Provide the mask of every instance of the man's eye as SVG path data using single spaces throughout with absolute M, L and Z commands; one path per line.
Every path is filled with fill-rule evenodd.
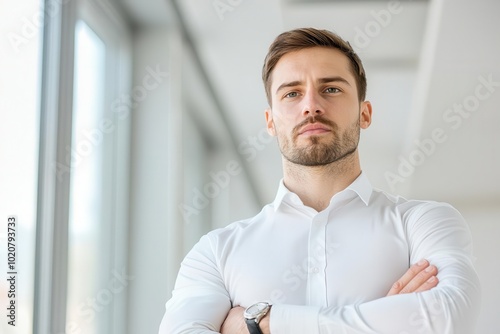
M 341 91 L 337 88 L 331 87 L 327 88 L 326 88 L 324 92 L 327 93 L 336 93 Z
M 285 97 L 286 98 L 290 98 L 297 97 L 298 95 L 298 93 L 296 92 L 290 92 L 286 94 Z

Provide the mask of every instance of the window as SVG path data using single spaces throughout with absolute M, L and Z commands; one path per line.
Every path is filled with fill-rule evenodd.
M 103 196 L 103 146 L 106 134 L 100 126 L 104 115 L 105 74 L 106 62 L 106 49 L 103 42 L 84 21 L 79 20 L 76 25 L 75 36 L 75 58 L 72 130 L 71 157 L 72 168 L 71 173 L 69 207 L 68 266 L 68 281 L 67 320 L 84 333 L 98 333 L 96 318 L 97 311 L 109 303 L 108 297 L 101 297 L 95 302 L 103 304 L 93 308 L 88 303 L 96 294 L 99 284 L 103 251 L 100 241 L 103 235 L 101 227 L 108 222 L 103 222 L 102 216 Z
M 42 106 L 40 169 L 38 211 L 34 320 L 33 331 L 37 333 L 122 333 L 127 332 L 119 320 L 125 318 L 126 306 L 126 249 L 128 217 L 128 152 L 130 123 L 128 105 L 122 101 L 122 95 L 130 90 L 129 31 L 119 12 L 108 2 L 88 0 L 67 2 L 52 10 L 45 25 L 46 46 L 43 53 Z
M 0 327 L 21 334 L 32 333 L 34 287 L 34 257 L 36 225 L 36 198 L 37 188 L 39 117 L 40 61 L 43 11 L 39 0 L 27 0 L 20 2 L 0 1 L 0 73 L 0 238 L 0 267 L 2 267 L 0 285 L 0 299 L 2 323 Z M 11 268 L 7 267 L 8 247 L 7 220 L 12 215 L 16 216 L 15 232 L 14 239 L 16 250 L 14 255 L 8 254 L 15 262 Z M 14 302 L 14 310 L 6 312 L 6 306 Z M 13 276 L 14 290 L 6 279 Z M 13 321 L 14 326 L 8 325 L 6 321 Z M 7 271 L 16 273 L 6 277 Z

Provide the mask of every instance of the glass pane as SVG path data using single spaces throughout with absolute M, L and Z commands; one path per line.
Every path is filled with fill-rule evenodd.
M 107 297 L 99 293 L 101 255 L 100 242 L 102 235 L 102 200 L 103 142 L 105 138 L 100 128 L 100 122 L 103 118 L 105 90 L 105 64 L 106 52 L 104 43 L 90 28 L 85 22 L 79 21 L 76 26 L 75 45 L 75 65 L 72 146 L 66 149 L 71 152 L 71 177 L 70 200 L 69 231 L 68 286 L 67 328 L 69 332 L 79 332 L 88 334 L 97 333 L 99 314 L 107 305 Z
M 39 98 L 41 69 L 40 62 L 43 20 L 43 11 L 39 0 L 24 0 L 20 1 L 0 1 L 0 76 L 0 278 L 0 307 L 0 333 L 32 334 L 34 285 L 34 258 L 35 248 L 39 126 Z M 15 224 L 10 226 L 12 230 L 8 231 L 8 216 L 17 216 Z M 15 254 L 10 254 L 9 246 L 13 250 L 14 244 L 16 249 Z M 8 236 L 13 237 L 8 245 Z

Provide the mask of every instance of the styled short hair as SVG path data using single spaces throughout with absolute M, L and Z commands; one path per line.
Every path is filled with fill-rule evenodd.
M 272 73 L 279 60 L 286 54 L 291 52 L 313 47 L 322 47 L 340 50 L 349 60 L 351 65 L 351 71 L 355 77 L 358 93 L 358 97 L 360 101 L 364 101 L 366 96 L 366 89 L 367 85 L 365 71 L 360 58 L 354 51 L 350 44 L 338 35 L 328 30 L 320 30 L 313 28 L 299 28 L 279 34 L 270 46 L 264 62 L 262 73 L 262 77 L 269 105 L 271 105 L 271 90 Z

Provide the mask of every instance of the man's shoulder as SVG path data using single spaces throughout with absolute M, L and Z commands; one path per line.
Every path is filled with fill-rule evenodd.
M 403 215 L 423 215 L 430 212 L 442 212 L 448 214 L 459 214 L 457 209 L 449 203 L 440 201 L 419 199 L 409 199 L 403 196 L 391 194 L 379 189 L 374 189 L 373 192 L 371 202 L 380 205 L 393 207 L 393 209 L 399 212 Z
M 215 239 L 222 240 L 220 239 L 226 240 L 233 237 L 238 237 L 245 234 L 246 230 L 252 228 L 256 228 L 260 223 L 264 222 L 266 217 L 270 213 L 268 212 L 271 208 L 270 205 L 267 205 L 256 215 L 252 217 L 236 221 L 233 222 L 224 227 L 218 228 L 211 231 L 207 234 L 207 237 L 213 240 Z

